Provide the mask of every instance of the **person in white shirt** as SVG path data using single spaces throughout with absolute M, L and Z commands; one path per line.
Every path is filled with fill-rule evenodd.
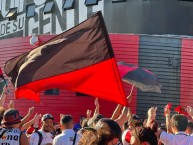
M 188 121 L 187 117 L 183 115 L 179 114 L 174 114 L 176 115 L 173 115 L 170 122 L 170 126 L 174 134 L 170 134 L 163 131 L 158 131 L 157 136 L 160 137 L 160 141 L 165 145 L 193 145 L 193 137 L 185 133 L 186 129 L 187 129 Z M 166 119 L 170 116 L 170 112 L 168 108 L 169 107 L 165 107 L 165 111 L 164 109 L 166 115 Z
M 55 137 L 54 142 L 53 140 L 53 145 L 77 145 L 80 139 L 80 138 L 79 134 L 75 133 L 73 129 L 73 120 L 71 115 L 63 115 L 60 120 L 61 130 L 62 128 L 62 134 L 59 135 Z
M 40 130 L 36 131 L 31 135 L 30 140 L 30 145 L 52 145 L 54 136 L 53 136 L 52 132 L 53 126 L 53 121 L 54 119 L 52 115 L 50 114 L 47 114 L 43 115 L 41 122 L 42 120 L 42 126 Z
M 21 118 L 19 114 L 18 110 L 13 109 L 9 109 L 5 111 L 3 116 L 2 125 L 0 128 L 0 144 L 3 145 L 29 145 L 29 142 L 27 137 L 19 128 L 21 122 Z

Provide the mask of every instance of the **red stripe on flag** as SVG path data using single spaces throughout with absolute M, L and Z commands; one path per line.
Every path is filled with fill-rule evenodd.
M 124 105 L 128 105 L 126 97 L 123 89 L 122 84 L 119 73 L 117 67 L 116 62 L 114 58 L 112 58 L 102 62 L 82 69 L 52 77 L 36 81 L 30 83 L 17 88 L 16 92 L 16 98 L 25 98 L 34 100 L 39 101 L 40 99 L 38 94 L 35 94 L 46 89 L 57 88 L 76 91 L 100 98 L 103 99 L 111 101 Z

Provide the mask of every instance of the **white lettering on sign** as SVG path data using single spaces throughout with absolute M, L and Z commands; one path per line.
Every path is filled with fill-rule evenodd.
M 88 6 L 90 7 L 85 6 L 85 0 L 83 0 L 75 1 L 75 9 L 67 10 L 64 11 L 62 7 L 63 5 L 63 1 L 61 0 L 55 0 L 54 7 L 54 12 L 53 12 L 49 14 L 43 14 L 42 10 L 45 4 L 46 0 L 30 0 L 36 5 L 35 12 L 35 16 L 30 18 L 26 18 L 26 6 L 30 2 L 26 3 L 26 0 L 0 0 L 0 10 L 3 17 L 5 17 L 7 14 L 10 8 L 18 7 L 17 12 L 18 12 L 16 20 L 9 21 L 6 18 L 2 20 L 0 20 L 0 38 L 9 35 L 20 32 L 19 34 L 23 33 L 22 37 L 23 36 L 29 36 L 33 33 L 40 34 L 58 34 L 62 32 L 87 19 L 89 13 L 95 12 L 100 10 L 104 13 L 104 0 L 99 1 L 98 5 L 94 6 Z

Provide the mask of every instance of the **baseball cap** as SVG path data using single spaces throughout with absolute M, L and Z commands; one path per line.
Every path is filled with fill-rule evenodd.
M 14 125 L 12 124 L 17 124 L 21 122 L 21 118 L 19 114 L 19 111 L 14 109 L 9 109 L 5 111 L 3 116 L 2 125 L 7 126 Z
M 48 114 L 45 114 L 43 115 L 41 120 L 44 121 L 47 119 L 51 119 L 54 120 L 54 117 L 50 114 L 46 113 Z

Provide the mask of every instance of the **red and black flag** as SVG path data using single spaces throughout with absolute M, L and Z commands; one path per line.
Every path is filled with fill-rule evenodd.
M 97 12 L 91 17 L 82 23 L 51 39 L 45 43 L 29 52 L 16 57 L 6 62 L 5 67 L 5 73 L 9 76 L 16 89 L 16 98 L 20 98 L 22 97 L 39 101 L 39 97 L 38 93 L 43 90 L 54 88 L 57 88 L 71 90 L 94 96 L 124 105 L 127 105 L 126 97 L 123 89 L 114 54 L 106 28 L 101 12 Z
M 4 82 L 6 84 L 4 85 L 8 85 L 6 83 L 5 77 L 4 79 L 3 73 L 0 67 L 0 82 Z

